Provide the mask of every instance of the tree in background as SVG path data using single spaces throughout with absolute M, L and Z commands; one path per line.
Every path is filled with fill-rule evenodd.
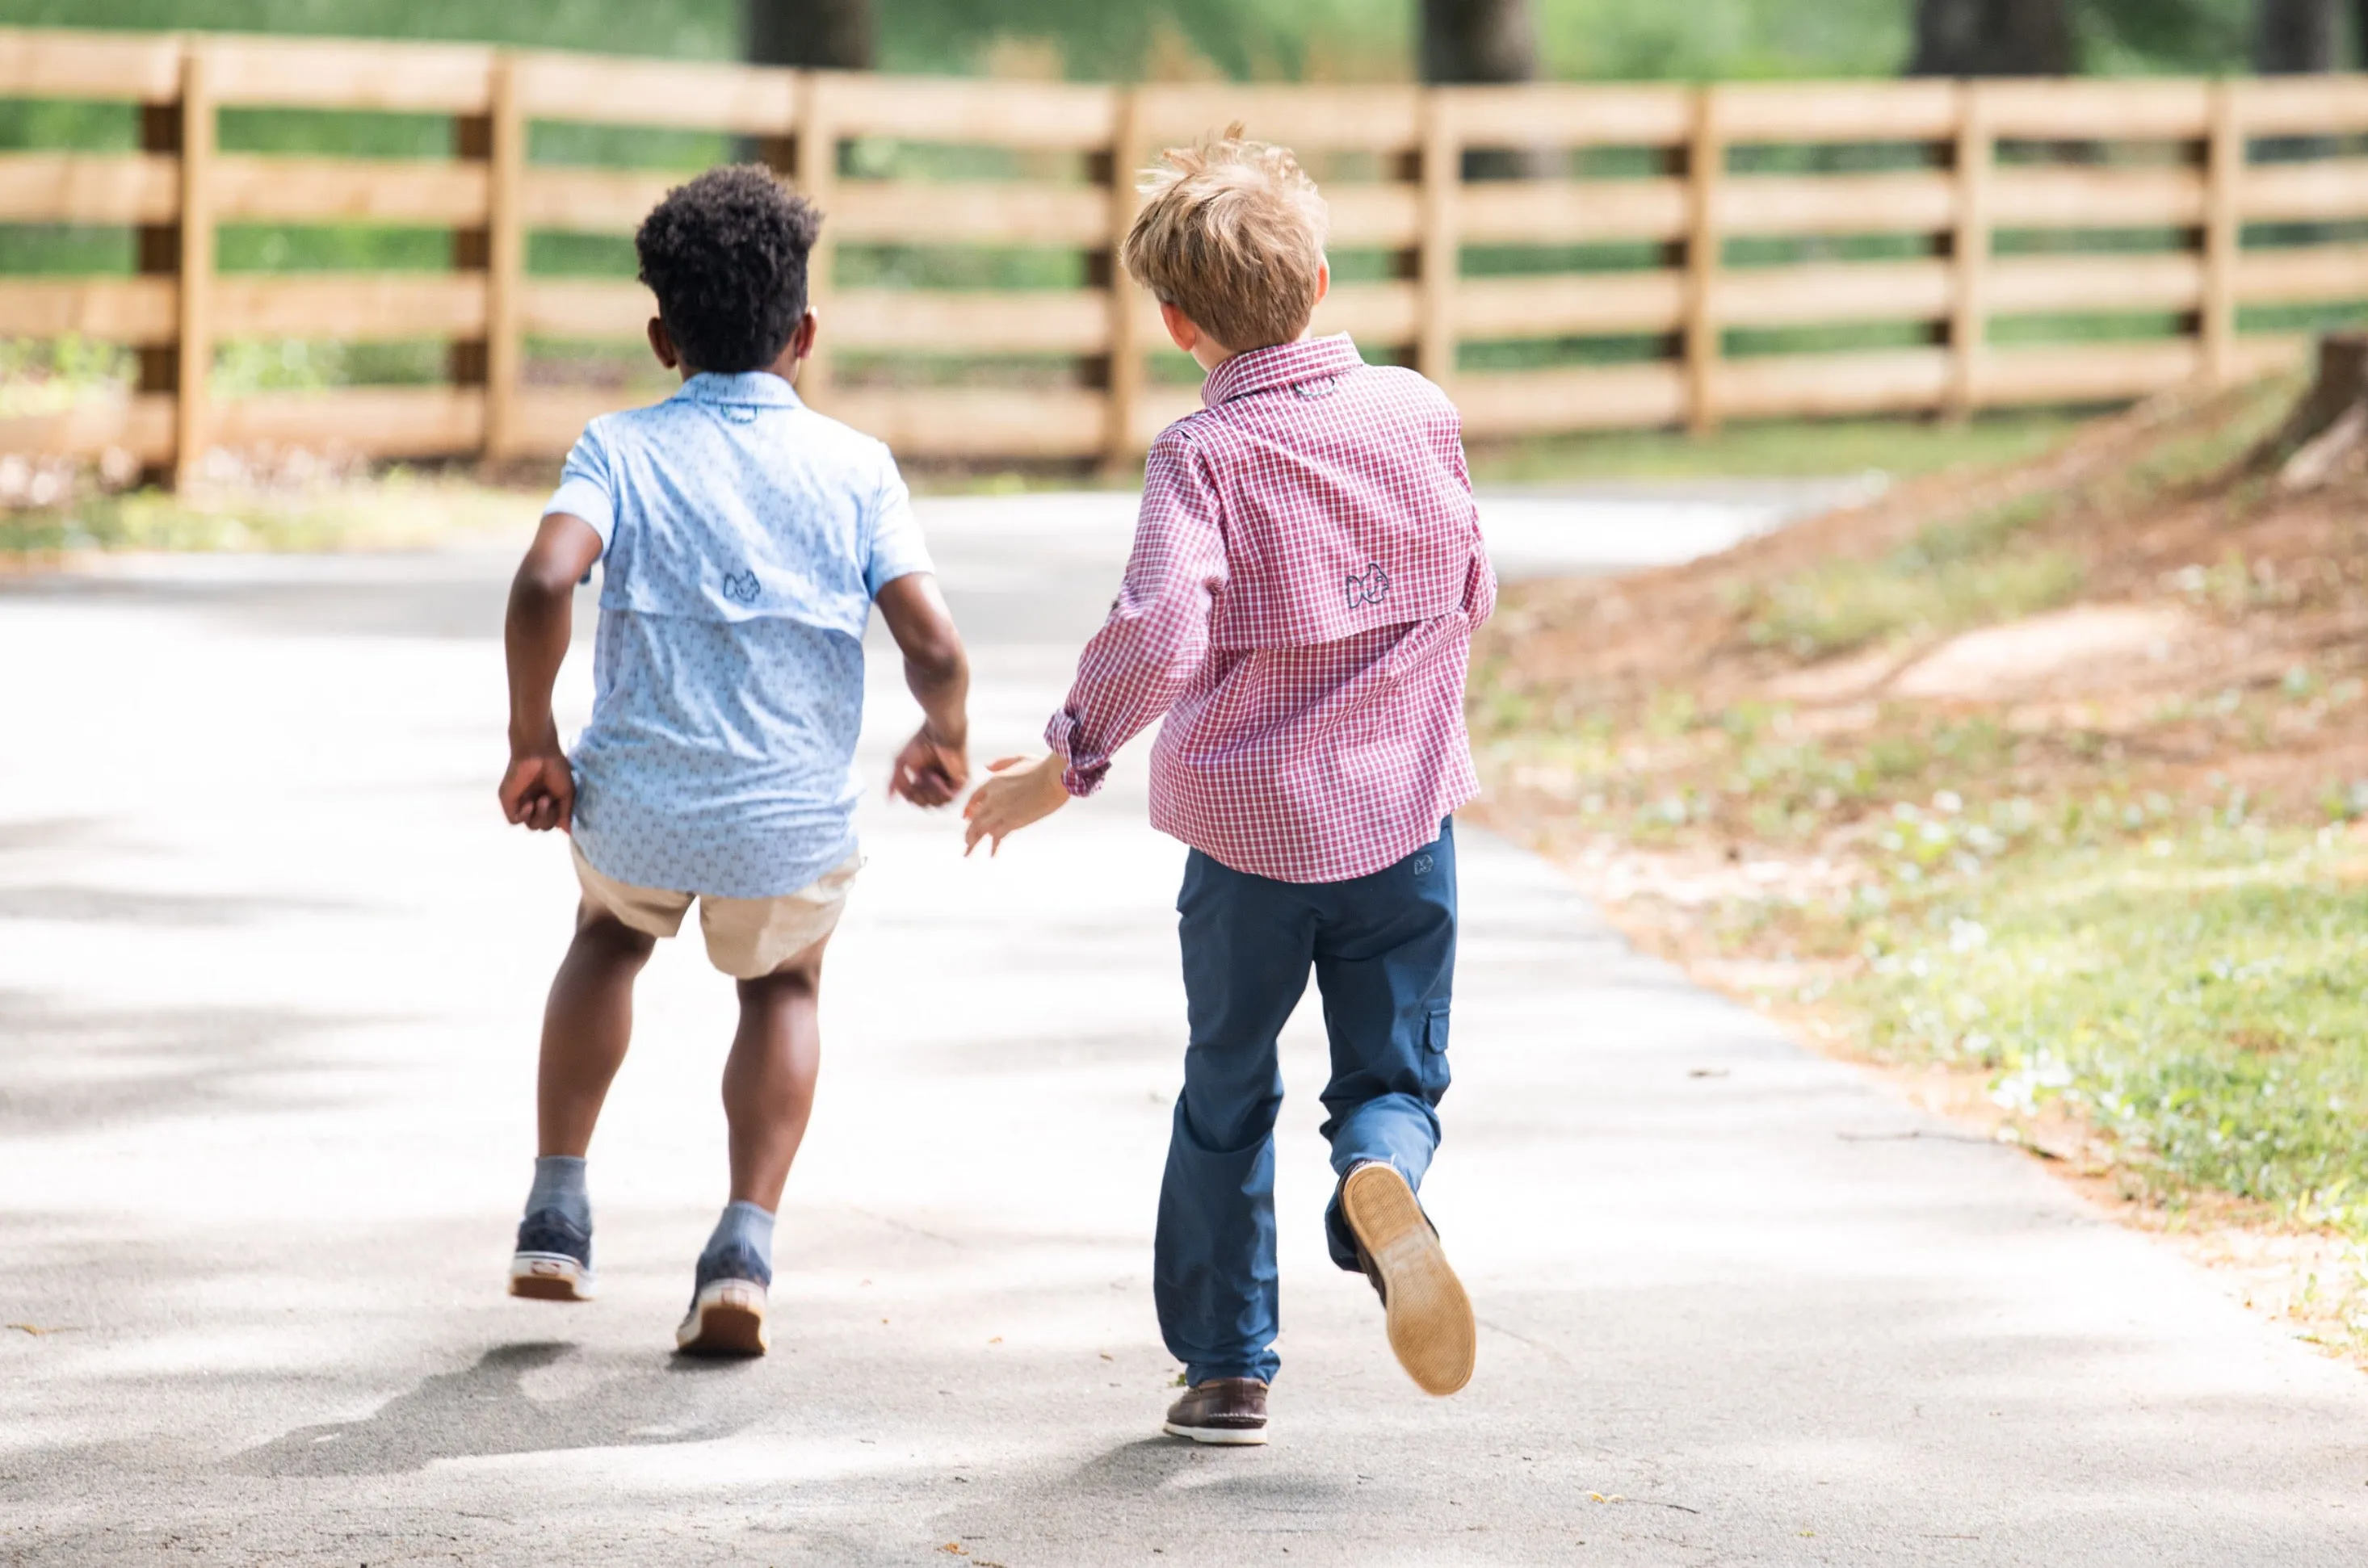
M 1537 35 L 1528 0 L 1420 0 L 1419 73 L 1423 81 L 1434 83 L 1514 83 L 1533 80 L 1538 71 Z
M 2339 19 L 2336 0 L 2257 0 L 2252 61 L 2257 70 L 2265 74 L 2320 73 L 2337 70 L 2339 56 Z M 2362 14 L 2368 14 L 2368 4 L 2362 5 Z
M 1503 84 L 1532 81 L 1538 74 L 1537 33 L 1528 0 L 1420 0 L 1417 52 L 1420 79 L 1430 84 Z M 1509 148 L 1468 148 L 1463 155 L 1462 173 L 1466 179 L 1529 178 L 1543 172 L 1545 155 L 1532 150 Z
M 876 31 L 871 0 L 742 0 L 745 58 L 753 63 L 821 68 L 871 69 L 877 62 Z
M 2076 66 L 2073 30 L 2065 0 L 1917 0 L 1914 51 L 1908 69 L 1913 75 L 1939 76 L 2057 75 L 2070 73 Z

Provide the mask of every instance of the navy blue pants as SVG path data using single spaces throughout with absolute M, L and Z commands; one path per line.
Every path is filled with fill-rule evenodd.
M 1276 1040 L 1314 973 L 1322 999 L 1332 1059 L 1323 1126 L 1337 1176 L 1367 1161 L 1387 1161 L 1418 1188 L 1440 1135 L 1435 1108 L 1451 1082 L 1446 1056 L 1456 937 L 1456 878 L 1452 822 L 1433 844 L 1382 871 L 1340 883 L 1290 883 L 1237 872 L 1194 850 L 1178 904 L 1190 1026 L 1184 1087 L 1177 1102 L 1158 1214 L 1153 1288 L 1165 1343 L 1194 1383 L 1214 1377 L 1273 1378 L 1278 1316 L 1272 1133 L 1282 1096 Z M 1340 1216 L 1338 1182 L 1325 1220 L 1332 1259 L 1346 1270 L 1359 1268 L 1353 1240 Z

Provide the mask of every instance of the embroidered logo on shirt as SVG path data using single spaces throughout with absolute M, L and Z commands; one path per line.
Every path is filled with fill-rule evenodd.
M 1348 607 L 1353 609 L 1364 605 L 1378 604 L 1385 597 L 1391 584 L 1382 566 L 1377 563 L 1370 563 L 1364 575 L 1350 575 L 1346 580 Z
M 1326 377 L 1294 384 L 1292 389 L 1298 396 L 1307 399 L 1318 398 L 1327 395 L 1337 388 L 1338 378 Z
M 721 588 L 725 597 L 742 605 L 753 605 L 762 593 L 761 583 L 752 568 L 737 574 L 725 574 L 722 580 Z

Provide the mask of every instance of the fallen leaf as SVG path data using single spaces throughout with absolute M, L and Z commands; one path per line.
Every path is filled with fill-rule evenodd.
M 987 1342 L 990 1346 L 1003 1343 L 1003 1336 L 997 1335 L 990 1338 Z
M 938 1549 L 940 1552 L 960 1556 L 968 1556 L 967 1551 L 958 1542 L 949 1541 Z
M 46 1327 L 26 1323 L 17 1323 L 5 1325 L 9 1329 L 24 1333 L 29 1335 L 41 1336 L 62 1332 L 59 1328 Z

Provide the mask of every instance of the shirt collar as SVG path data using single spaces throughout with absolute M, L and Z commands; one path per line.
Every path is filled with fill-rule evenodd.
M 1337 378 L 1361 367 L 1364 363 L 1349 335 L 1340 334 L 1244 351 L 1223 362 L 1206 377 L 1201 392 L 1202 403 L 1210 407 L 1253 393 Z
M 739 373 L 698 373 L 684 382 L 675 396 L 695 402 L 725 404 L 796 407 L 802 403 L 791 383 L 768 370 Z

